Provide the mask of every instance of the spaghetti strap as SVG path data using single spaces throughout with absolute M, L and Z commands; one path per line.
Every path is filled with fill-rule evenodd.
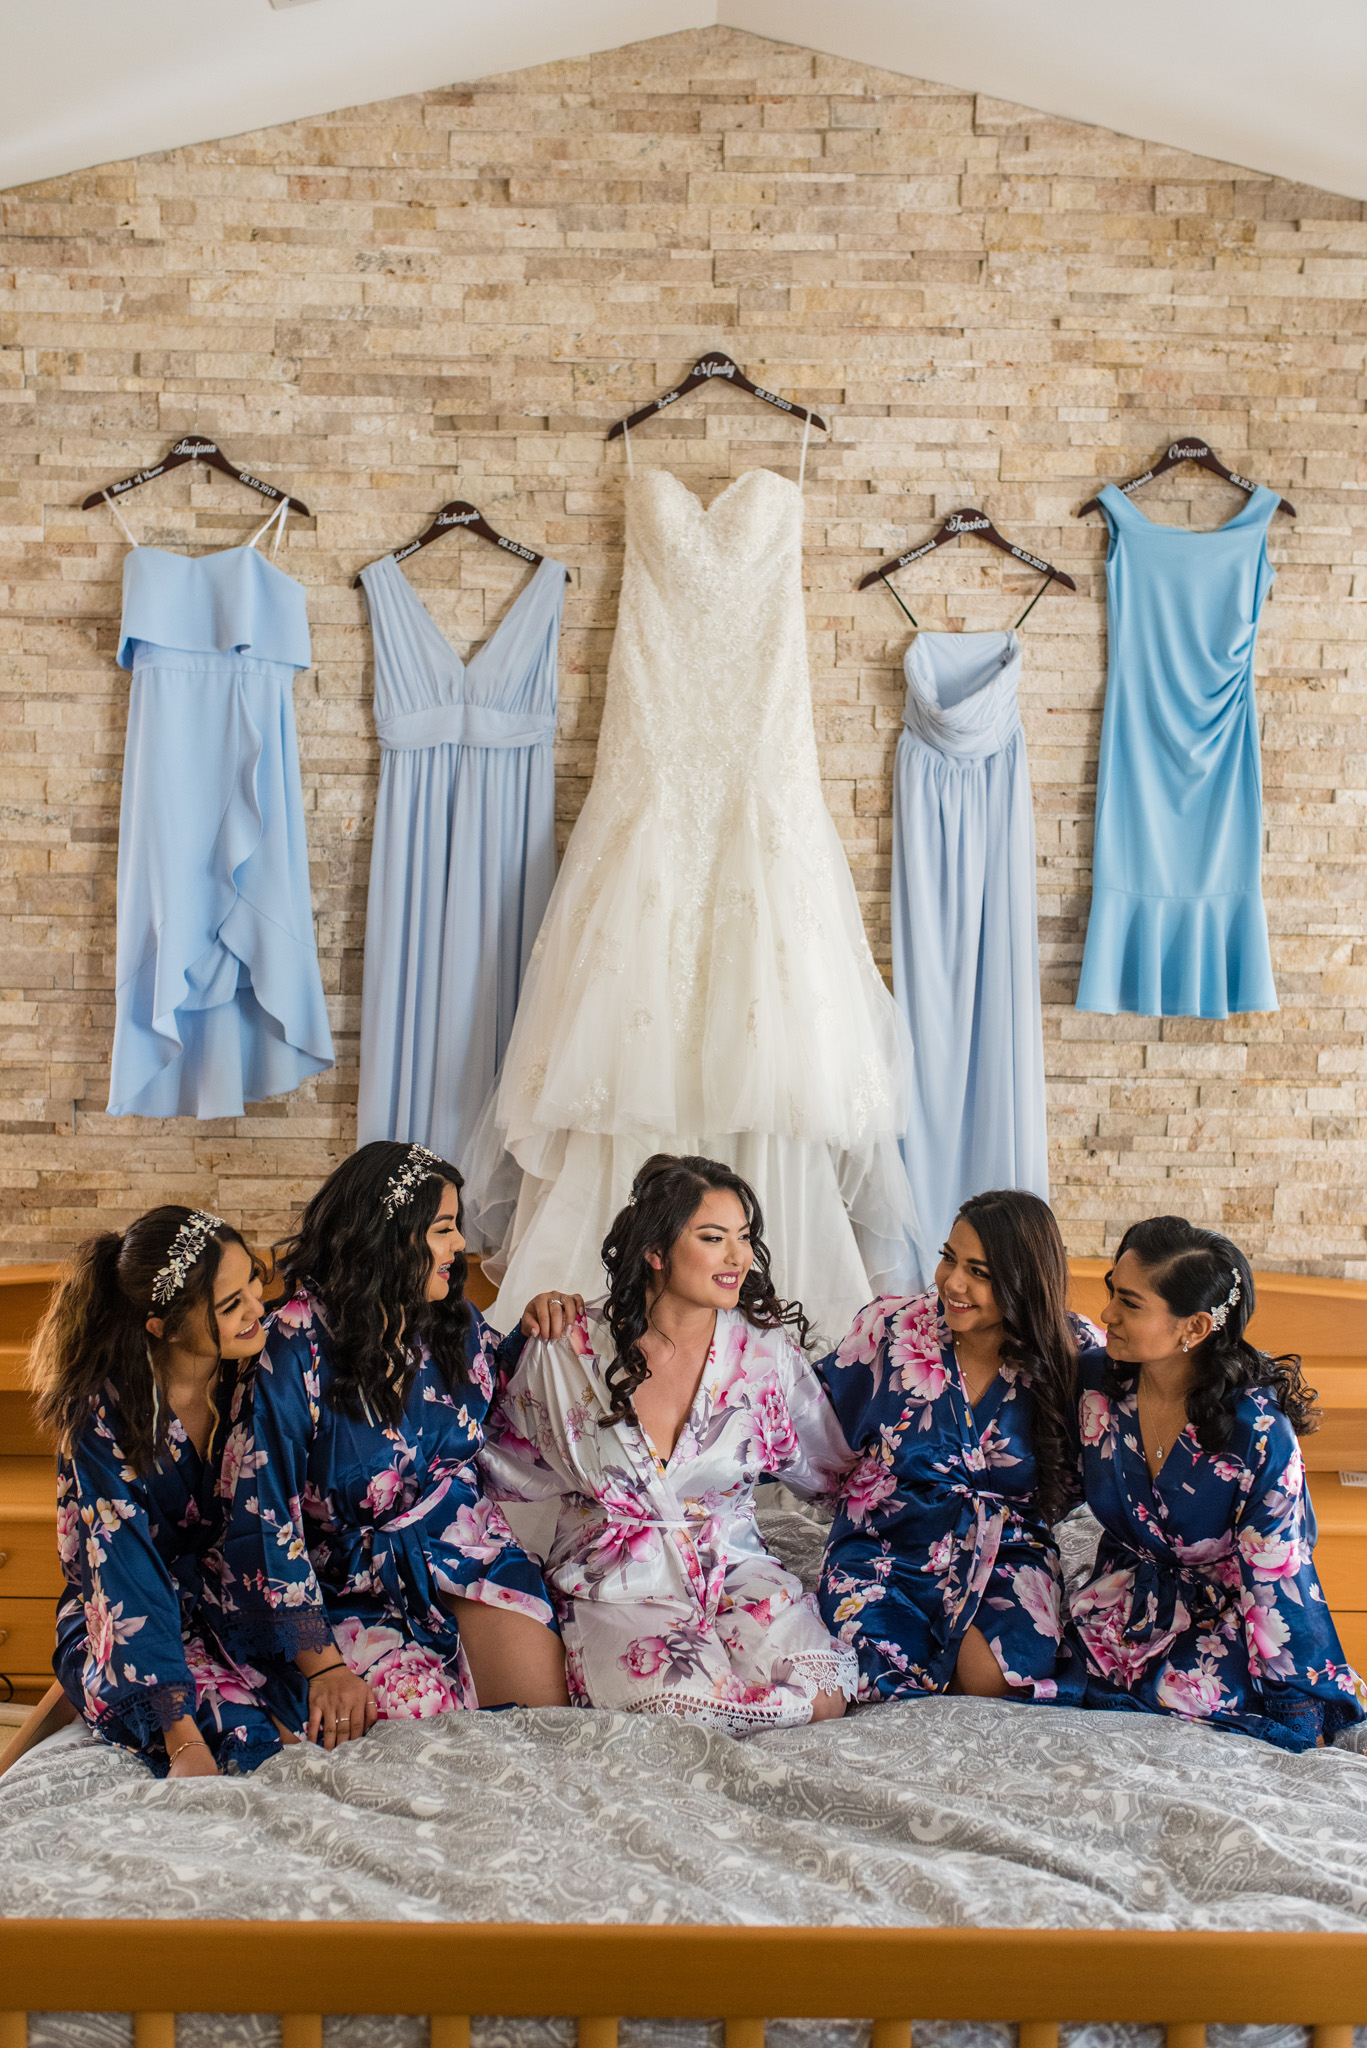
M 811 414 L 809 410 L 805 416 L 798 483 L 799 491 L 803 489 L 805 474 L 805 467 L 811 423 Z
M 131 546 L 136 550 L 140 545 L 130 528 L 122 513 L 116 500 L 110 497 L 109 492 L 106 490 L 101 493 Z
M 246 545 L 253 550 L 275 522 L 279 523 L 272 555 L 278 550 L 280 535 L 283 531 L 284 521 L 289 509 L 289 498 L 285 495 Z
M 624 420 L 623 425 L 623 434 L 627 463 L 629 479 L 634 480 L 634 465 L 630 441 L 629 428 Z

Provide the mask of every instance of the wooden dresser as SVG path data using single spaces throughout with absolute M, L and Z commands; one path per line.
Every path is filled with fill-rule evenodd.
M 55 1602 L 63 1581 L 55 1550 L 55 1458 L 33 1428 L 24 1380 L 29 1341 L 44 1311 L 57 1266 L 0 1266 L 0 1673 L 9 1679 L 20 1702 L 37 1700 L 50 1684 Z
M 1259 1307 L 1250 1335 L 1270 1352 L 1300 1351 L 1325 1413 L 1323 1426 L 1303 1444 L 1319 1526 L 1317 1566 L 1349 1660 L 1367 1673 L 1367 1284 L 1271 1273 L 1257 1275 Z M 56 1555 L 54 1459 L 32 1428 L 23 1376 L 29 1341 L 42 1313 L 57 1266 L 0 1266 L 0 1669 L 21 1701 L 37 1700 L 50 1683 L 55 1597 L 62 1583 Z M 1104 1301 L 1105 1260 L 1072 1261 L 1074 1305 L 1095 1316 Z M 469 1293 L 481 1305 L 493 1297 L 491 1290 L 473 1261 Z

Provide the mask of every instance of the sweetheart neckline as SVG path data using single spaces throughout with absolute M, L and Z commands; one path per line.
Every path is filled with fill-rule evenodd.
M 728 483 L 708 504 L 704 505 L 700 496 L 675 473 L 663 467 L 647 470 L 640 477 L 627 480 L 629 489 L 654 477 L 664 477 L 677 486 L 698 510 L 704 519 L 738 487 L 752 477 L 766 476 L 788 486 L 802 496 L 801 489 L 794 480 L 763 466 L 756 466 L 742 472 Z

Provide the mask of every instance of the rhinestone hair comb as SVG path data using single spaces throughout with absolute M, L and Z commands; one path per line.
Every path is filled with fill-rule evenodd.
M 1224 1326 L 1231 1308 L 1241 1300 L 1241 1286 L 1238 1273 L 1232 1273 L 1233 1285 L 1225 1300 L 1211 1308 L 1210 1313 L 1213 1328 L 1219 1330 Z
M 392 1217 L 409 1202 L 418 1186 L 433 1176 L 433 1170 L 439 1163 L 437 1154 L 419 1144 L 413 1144 L 409 1149 L 405 1162 L 387 1184 L 382 1206 L 386 1215 Z
M 187 1276 L 199 1260 L 209 1239 L 215 1231 L 223 1226 L 222 1219 L 207 1212 L 194 1211 L 179 1229 L 172 1242 L 167 1261 L 158 1271 L 152 1282 L 151 1299 L 159 1306 L 167 1305 L 183 1290 Z

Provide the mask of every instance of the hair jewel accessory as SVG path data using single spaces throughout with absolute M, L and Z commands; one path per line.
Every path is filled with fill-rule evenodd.
M 386 1215 L 392 1217 L 411 1200 L 416 1188 L 433 1176 L 433 1170 L 439 1163 L 437 1154 L 420 1144 L 412 1144 L 403 1165 L 387 1184 L 382 1206 Z
M 187 1276 L 199 1260 L 207 1242 L 216 1230 L 223 1227 L 223 1219 L 206 1212 L 195 1211 L 179 1229 L 172 1242 L 167 1261 L 158 1271 L 152 1282 L 151 1297 L 156 1305 L 167 1305 L 183 1290 Z
M 1209 1311 L 1213 1328 L 1219 1330 L 1224 1326 L 1231 1308 L 1241 1300 L 1241 1286 L 1238 1272 L 1232 1273 L 1233 1285 L 1224 1302 L 1217 1304 Z

